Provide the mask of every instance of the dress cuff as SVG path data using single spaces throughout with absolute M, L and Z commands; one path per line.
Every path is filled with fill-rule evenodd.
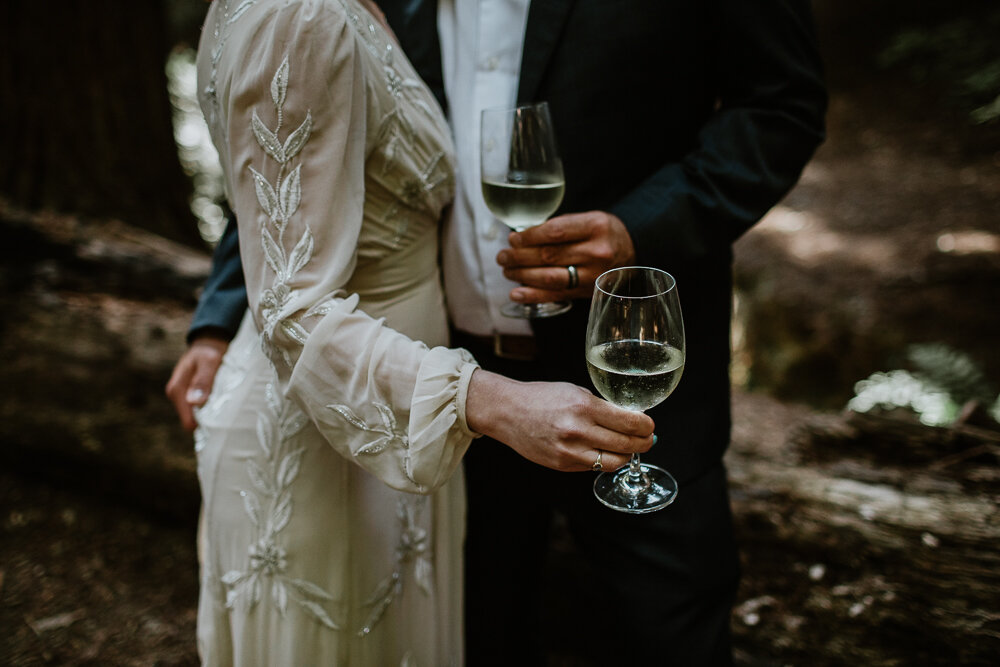
M 472 429 L 468 426 L 466 411 L 466 407 L 469 385 L 473 374 L 479 367 L 479 363 L 471 362 L 464 365 L 461 369 L 458 384 L 458 390 L 456 398 L 458 423 L 464 434 L 475 439 L 483 436 Z M 467 354 L 466 350 L 460 350 Z

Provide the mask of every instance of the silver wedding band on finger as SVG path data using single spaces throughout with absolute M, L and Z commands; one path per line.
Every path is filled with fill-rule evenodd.
M 579 284 L 579 278 L 577 268 L 573 265 L 568 265 L 567 268 L 569 276 L 568 279 L 568 285 L 567 289 L 572 289 L 576 288 Z
M 602 460 L 603 450 L 597 450 L 597 457 L 592 467 L 593 472 L 601 472 L 603 469 Z

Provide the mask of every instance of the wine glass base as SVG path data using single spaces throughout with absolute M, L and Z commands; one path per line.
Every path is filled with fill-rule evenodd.
M 565 301 L 551 302 L 531 304 L 508 303 L 501 307 L 501 313 L 507 317 L 519 319 L 536 319 L 550 317 L 567 312 L 571 307 L 571 302 Z
M 594 482 L 594 492 L 599 501 L 612 509 L 626 513 L 641 514 L 660 510 L 675 501 L 678 490 L 677 482 L 666 470 L 646 463 L 640 463 L 641 475 L 639 482 L 629 480 L 630 471 L 627 465 L 615 472 L 606 472 L 599 475 Z

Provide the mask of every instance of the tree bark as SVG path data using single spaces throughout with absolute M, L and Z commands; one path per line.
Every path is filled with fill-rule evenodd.
M 18 212 L 0 202 L 0 301 L 0 399 L 0 469 L 43 477 L 68 490 L 90 494 L 175 520 L 194 521 L 200 498 L 195 477 L 191 435 L 182 430 L 163 391 L 172 368 L 186 346 L 184 339 L 199 288 L 210 270 L 208 254 L 113 220 L 93 220 L 83 223 L 71 216 Z
M 166 86 L 165 62 L 169 49 L 163 0 L 124 3 L 113 0 L 12 0 L 4 4 L 0 26 L 0 86 L 6 99 L 0 110 L 0 192 L 20 207 L 36 210 L 45 208 L 87 216 L 117 217 L 168 238 L 194 245 L 203 245 L 187 205 L 192 186 L 180 166 L 173 137 L 170 104 Z
M 744 580 L 734 619 L 735 635 L 744 655 L 798 664 L 991 665 L 1000 647 L 1000 483 L 1000 445 L 997 431 L 963 424 L 953 429 L 935 428 L 892 416 L 817 413 L 753 395 L 741 395 L 734 400 L 736 430 L 728 461 L 735 514 L 744 562 Z

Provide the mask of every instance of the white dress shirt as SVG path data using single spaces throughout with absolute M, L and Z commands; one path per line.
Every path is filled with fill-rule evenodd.
M 456 200 L 444 227 L 442 255 L 446 296 L 451 320 L 459 330 L 478 335 L 491 335 L 495 333 L 531 335 L 529 321 L 504 317 L 499 308 L 509 301 L 509 292 L 517 284 L 505 279 L 496 260 L 497 253 L 508 245 L 509 229 L 488 211 L 481 195 L 479 146 L 480 112 L 488 107 L 515 106 L 529 0 L 440 0 L 438 14 L 444 81 L 450 120 L 457 149 Z

